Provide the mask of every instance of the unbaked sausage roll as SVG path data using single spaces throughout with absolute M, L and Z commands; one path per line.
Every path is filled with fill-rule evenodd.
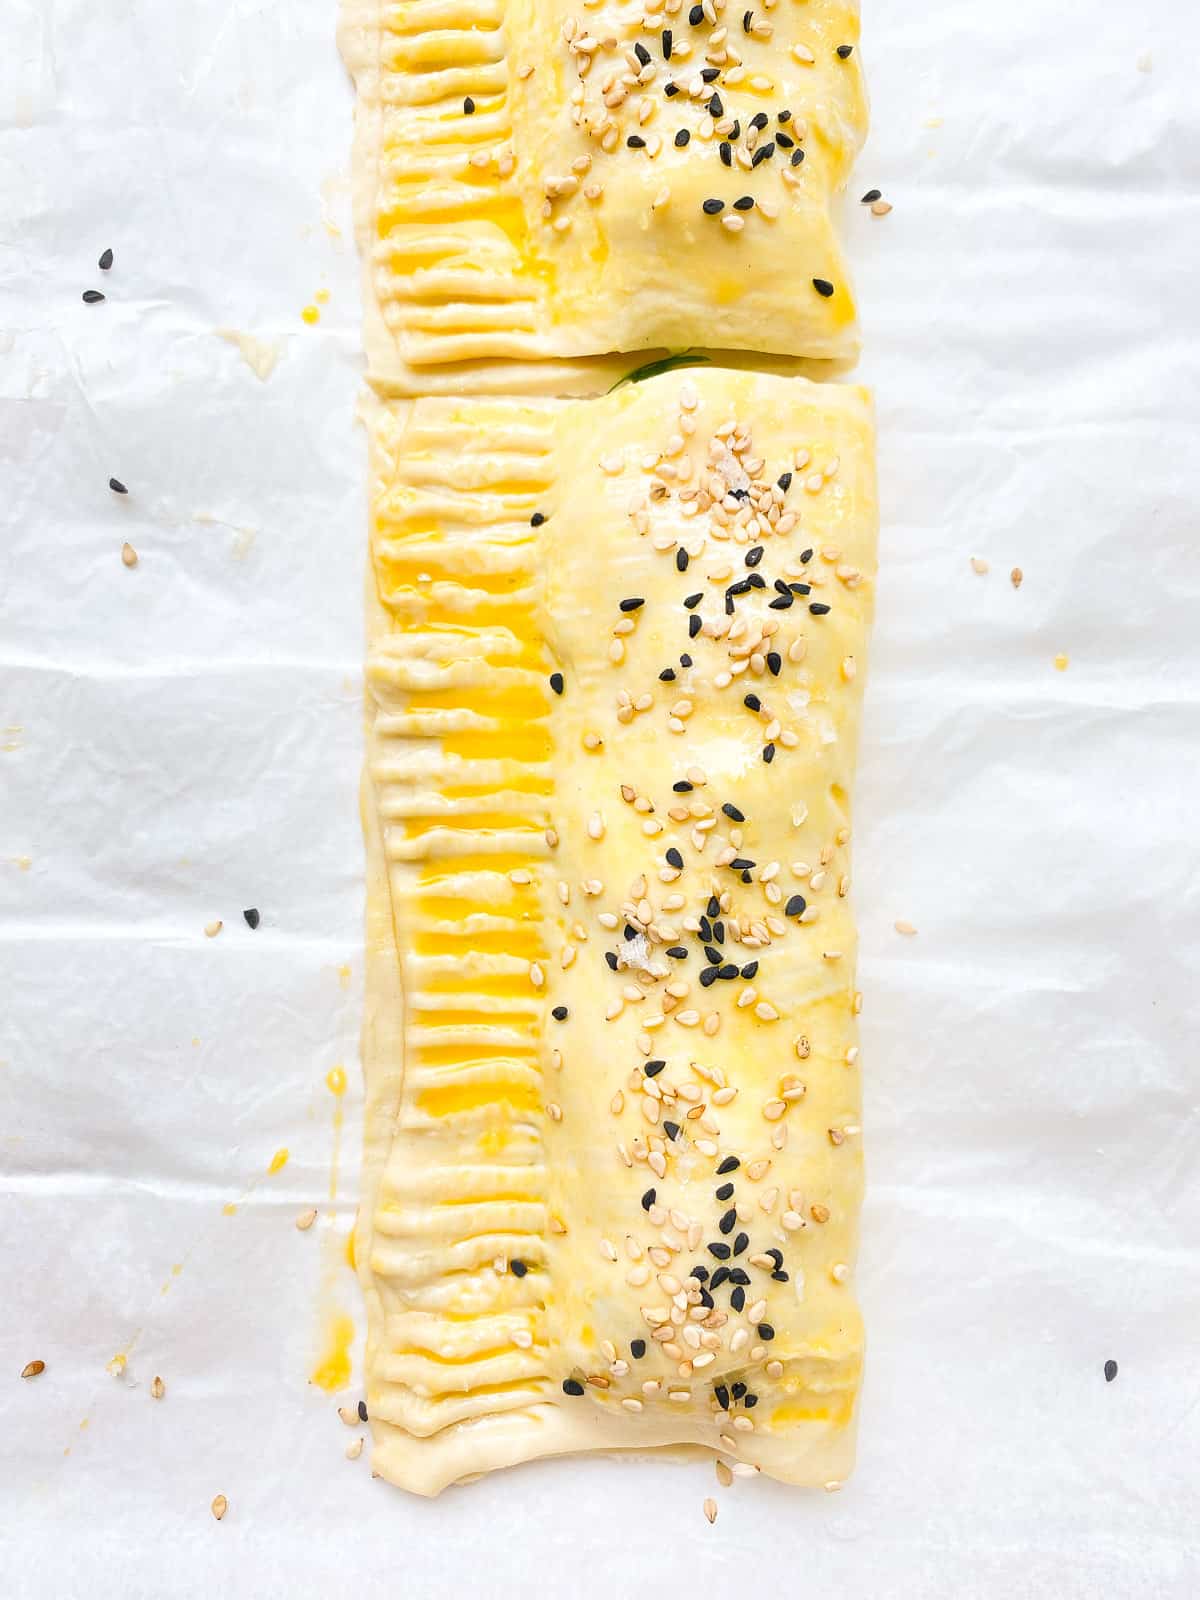
M 526 362 L 664 347 L 745 349 L 819 359 L 848 357 L 857 347 L 854 301 L 829 212 L 865 134 L 866 106 L 857 50 L 858 6 L 850 0 L 653 1 L 634 7 L 598 0 L 344 0 L 341 46 L 357 82 L 356 216 L 366 269 L 366 338 L 372 378 L 395 393 L 429 390 L 428 369 L 449 363 Z
M 861 1181 L 854 932 L 849 895 L 850 800 L 875 556 L 876 509 L 869 400 L 862 389 L 697 367 L 584 401 L 453 399 L 376 403 L 371 416 L 373 528 L 368 755 L 369 916 L 367 1169 L 356 1251 L 369 1306 L 367 1386 L 377 1472 L 423 1494 L 505 1464 L 560 1451 L 697 1447 L 795 1484 L 840 1481 L 850 1469 L 863 1337 L 851 1282 Z

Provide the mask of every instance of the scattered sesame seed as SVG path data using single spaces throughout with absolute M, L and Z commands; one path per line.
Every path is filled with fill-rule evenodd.
M 910 922 L 906 920 L 900 919 L 895 922 L 894 926 L 896 931 L 901 934 L 907 936 L 912 936 L 916 935 L 917 931 L 916 927 Z
M 703 1507 L 704 1514 L 708 1522 L 711 1524 L 715 1523 L 718 1512 L 717 1502 L 713 1498 L 709 1497 L 704 1500 Z
M 872 203 L 869 209 L 874 216 L 885 216 L 891 212 L 893 208 L 892 204 L 886 200 L 881 198 Z
M 311 1208 L 301 1213 L 296 1219 L 295 1224 L 298 1231 L 307 1231 L 311 1228 L 317 1217 L 317 1213 L 315 1209 Z
M 546 519 L 545 515 L 541 512 L 537 511 L 530 517 L 530 525 L 536 528 L 541 526 L 545 523 Z
M 165 1384 L 161 1377 L 156 1375 L 152 1380 L 150 1387 L 150 1394 L 153 1399 L 158 1400 L 162 1399 L 165 1395 Z
M 1018 567 L 1014 567 L 1010 574 L 1010 580 L 1014 589 L 1019 589 L 1023 581 L 1023 571 Z
M 854 48 L 852 44 L 842 44 L 837 47 L 836 54 L 840 59 L 845 60 L 851 56 Z
M 128 494 L 128 488 L 123 482 L 114 477 L 110 477 L 108 483 L 111 490 L 115 493 L 123 496 Z
M 1111 1383 L 1115 1379 L 1118 1374 L 1118 1364 L 1114 1359 L 1110 1359 L 1105 1362 L 1103 1370 L 1106 1382 Z
M 522 1260 L 514 1259 L 509 1264 L 511 1274 L 518 1278 L 522 1278 L 526 1276 L 528 1271 L 528 1266 Z
M 22 1370 L 21 1375 L 22 1379 L 31 1379 L 40 1375 L 45 1371 L 45 1362 L 40 1359 L 35 1359 L 27 1363 Z
M 103 302 L 106 298 L 104 294 L 97 290 L 88 290 L 83 292 L 82 297 L 83 302 L 87 304 L 93 304 Z
M 818 294 L 825 298 L 831 297 L 834 293 L 834 287 L 832 283 L 827 280 L 819 278 L 813 278 L 812 283 Z
M 114 255 L 111 248 L 106 248 L 101 254 L 98 260 L 98 265 L 101 270 L 107 271 L 113 267 Z
M 705 214 L 710 215 L 719 215 L 724 209 L 724 202 L 716 197 L 703 200 L 702 209 Z
M 243 911 L 243 916 L 250 929 L 255 930 L 259 927 L 261 919 L 259 910 L 256 908 L 248 908 Z
M 564 693 L 565 683 L 563 674 L 556 671 L 550 675 L 549 682 L 550 686 L 555 694 L 560 696 Z
M 226 1514 L 228 1507 L 228 1501 L 225 1495 L 219 1494 L 214 1497 L 211 1503 L 211 1512 L 213 1516 L 218 1522 L 222 1520 Z
M 133 568 L 138 564 L 139 558 L 136 550 L 130 543 L 126 542 L 122 544 L 121 554 L 121 558 L 124 565 L 128 568 Z
M 463 102 L 463 111 L 465 115 L 472 115 L 476 108 L 474 100 L 470 96 L 466 96 Z
M 561 1386 L 564 1393 L 574 1397 L 578 1397 L 584 1395 L 584 1387 L 579 1381 L 573 1378 L 564 1379 Z
M 861 198 L 860 204 L 870 205 L 881 198 L 881 191 L 877 188 L 872 188 L 865 193 Z

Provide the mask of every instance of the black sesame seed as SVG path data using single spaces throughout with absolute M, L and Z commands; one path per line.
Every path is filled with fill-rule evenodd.
M 464 114 L 471 115 L 475 112 L 475 101 L 469 96 L 464 98 L 463 107 Z
M 712 940 L 712 931 L 711 924 L 707 916 L 702 916 L 699 920 L 699 930 L 702 940 L 707 942 Z
M 747 211 L 753 208 L 755 199 L 751 196 L 740 196 L 734 203 L 734 210 Z
M 745 1287 L 749 1286 L 751 1279 L 745 1270 L 739 1267 L 733 1267 L 730 1272 L 730 1281 Z
M 703 83 L 708 84 L 713 82 L 720 76 L 720 69 L 715 66 L 703 68 L 700 75 Z
M 668 667 L 659 674 L 659 681 L 670 682 L 675 681 L 676 674 L 673 668 Z
M 634 42 L 634 52 L 640 64 L 643 66 L 649 65 L 651 58 L 650 53 L 643 44 L 639 42 Z
M 708 103 L 708 110 L 710 115 L 715 119 L 720 119 L 724 114 L 724 106 L 718 93 L 714 91 Z
M 365 1401 L 360 1399 L 357 1404 L 357 1412 L 359 1420 L 364 1423 L 369 1420 L 368 1413 Z
M 735 857 L 729 864 L 732 870 L 737 871 L 742 871 L 752 869 L 756 863 L 751 858 Z
M 746 1393 L 743 1401 L 745 1409 L 752 1409 L 758 1404 L 758 1396 L 753 1393 Z
M 546 519 L 544 514 L 539 511 L 533 514 L 530 519 L 530 525 L 534 527 L 539 527 L 545 523 Z
M 780 130 L 776 132 L 775 141 L 781 149 L 792 150 L 795 146 L 795 141 L 791 136 Z
M 836 53 L 840 59 L 845 60 L 849 58 L 852 53 L 854 48 L 852 44 L 842 44 L 837 47 Z
M 731 1253 L 729 1245 L 720 1241 L 710 1241 L 706 1247 L 709 1252 L 717 1259 L 723 1261 L 728 1259 Z
M 782 665 L 782 656 L 777 652 L 771 651 L 767 653 L 766 662 L 768 669 L 772 676 L 778 677 L 780 673 Z
M 687 571 L 690 559 L 688 553 L 684 548 L 681 547 L 676 551 L 675 562 L 677 570 L 682 573 Z
M 638 931 L 626 922 L 623 932 L 623 936 L 625 940 L 632 940 L 638 937 Z
M 686 959 L 689 954 L 685 946 L 673 946 L 666 949 L 665 954 L 674 959 Z
M 734 597 L 731 592 L 727 592 L 724 601 L 724 609 L 727 616 L 733 614 L 735 607 Z
M 754 153 L 752 160 L 752 168 L 756 167 L 763 162 L 769 160 L 773 156 L 775 149 L 775 143 L 771 141 L 759 147 Z
M 731 963 L 727 963 L 720 968 L 718 976 L 723 980 L 731 980 L 737 977 L 738 971 L 736 964 Z
M 818 294 L 825 298 L 831 297 L 834 292 L 834 285 L 827 280 L 819 278 L 813 278 L 812 283 Z
M 248 926 L 253 930 L 258 928 L 260 924 L 260 914 L 257 908 L 249 908 L 243 911 L 244 918 Z
M 750 120 L 749 127 L 760 131 L 766 127 L 768 123 L 768 118 L 765 113 L 759 112 Z
M 681 148 L 686 147 L 690 140 L 690 132 L 686 129 L 681 129 L 675 134 L 674 143 L 676 147 Z
M 664 86 L 664 95 L 668 98 L 672 98 L 678 95 L 680 91 L 677 84 L 670 82 Z
M 765 764 L 771 764 L 774 760 L 776 748 L 773 742 L 764 746 L 762 753 L 762 758 Z
M 1114 1360 L 1110 1359 L 1105 1362 L 1103 1369 L 1105 1380 L 1110 1383 L 1115 1379 L 1118 1374 L 1118 1363 Z
M 871 204 L 882 198 L 881 191 L 877 188 L 872 188 L 862 195 L 860 204 Z
M 696 1265 L 691 1270 L 689 1276 L 703 1283 L 708 1281 L 709 1276 L 709 1270 L 702 1265 Z
M 119 495 L 127 495 L 128 491 L 127 486 L 122 482 L 114 477 L 110 477 L 109 482 L 110 490 Z
M 703 597 L 703 592 L 698 592 L 685 598 L 683 602 L 685 608 L 691 610 L 700 603 Z
M 730 135 L 733 140 L 739 138 L 741 133 L 740 120 L 735 117 Z
M 711 965 L 701 970 L 699 976 L 699 980 L 702 987 L 706 988 L 711 987 L 716 980 L 719 974 L 719 968 L 715 965 Z
M 717 1200 L 723 1202 L 731 1198 L 734 1192 L 734 1184 L 731 1182 L 726 1182 L 718 1187 L 715 1192 L 715 1196 Z
M 566 1020 L 569 1014 L 568 1009 L 565 1005 L 556 1005 L 552 1010 L 551 1016 L 558 1021 L 562 1021 Z
M 550 675 L 549 681 L 550 686 L 555 694 L 559 696 L 563 695 L 565 686 L 564 675 L 560 672 L 555 672 Z
M 526 1264 L 520 1260 L 514 1260 L 510 1262 L 510 1270 L 513 1275 L 519 1278 L 523 1278 L 527 1274 L 528 1268 Z
M 110 270 L 113 264 L 114 258 L 113 252 L 110 248 L 106 248 L 99 257 L 98 264 L 100 269 L 106 271 Z
M 732 166 L 732 145 L 727 141 L 722 141 L 719 146 L 719 156 L 723 165 L 728 168 Z
M 777 120 L 783 124 L 791 120 L 792 114 L 791 109 L 784 109 L 777 114 Z
M 656 1200 L 656 1189 L 653 1186 L 644 1192 L 641 1197 L 641 1205 L 643 1210 L 648 1211 L 654 1204 Z
M 749 1236 L 743 1232 L 739 1232 L 735 1238 L 733 1248 L 734 1257 L 741 1254 L 749 1247 Z
M 721 1266 L 714 1270 L 709 1287 L 714 1291 L 720 1287 L 732 1277 L 731 1269 L 726 1266 Z
M 606 961 L 611 970 L 616 971 L 618 964 L 617 955 L 613 951 L 608 951 L 604 953 Z
M 643 149 L 646 145 L 645 139 L 638 135 L 630 135 L 627 139 L 627 147 L 634 149 Z
M 724 942 L 725 934 L 724 922 L 718 920 L 713 925 L 713 938 L 716 943 L 721 944 Z
M 669 847 L 666 852 L 666 859 L 669 865 L 679 870 L 682 870 L 683 864 L 683 859 L 681 854 L 678 849 L 674 847 Z
M 752 693 L 748 693 L 744 698 L 743 702 L 746 707 L 755 713 L 761 711 L 761 702 L 758 696 Z
M 789 1282 L 789 1275 L 786 1271 L 778 1270 L 771 1274 L 772 1280 L 779 1282 Z
M 757 567 L 763 558 L 764 548 L 760 545 L 752 548 L 748 551 L 744 558 L 744 564 L 748 567 L 752 568 Z
M 634 1359 L 640 1359 L 645 1356 L 646 1348 L 646 1342 L 639 1338 L 631 1341 L 630 1346 L 630 1352 Z
M 769 609 L 781 610 L 790 608 L 794 603 L 794 598 L 790 593 L 787 593 L 769 602 Z
M 584 1387 L 577 1379 L 569 1378 L 563 1381 L 562 1386 L 563 1392 L 571 1396 L 578 1397 L 584 1395 Z
M 671 29 L 663 29 L 661 37 L 662 54 L 665 60 L 670 60 L 673 46 L 673 35 Z
M 811 560 L 814 553 L 813 548 L 810 547 L 803 551 L 800 556 L 800 560 L 802 564 L 806 564 Z
M 732 1232 L 737 1222 L 737 1215 L 736 1208 L 731 1207 L 724 1212 L 719 1220 L 718 1226 L 721 1233 L 726 1235 Z
M 739 1286 L 732 1290 L 730 1296 L 730 1305 L 733 1310 L 740 1313 L 744 1307 L 745 1303 L 745 1289 Z
M 741 968 L 740 976 L 746 980 L 751 980 L 757 973 L 759 964 L 756 960 L 748 963 Z
M 793 894 L 786 903 L 785 910 L 785 916 L 799 916 L 805 911 L 807 903 L 804 896 L 797 894 Z
M 720 915 L 720 903 L 717 896 L 711 895 L 706 906 L 706 915 L 711 918 L 716 917 Z
M 665 1059 L 651 1059 L 644 1063 L 643 1070 L 646 1076 L 651 1077 L 658 1075 L 665 1067 Z
M 106 297 L 102 292 L 95 290 L 88 290 L 83 292 L 82 297 L 83 302 L 87 304 L 94 304 L 104 301 Z
M 698 26 L 703 20 L 704 13 L 702 5 L 697 4 L 692 6 L 689 11 L 688 18 L 689 23 L 693 26 Z
M 722 953 L 711 945 L 705 945 L 704 949 L 707 959 L 715 965 L 720 965 L 722 958 Z
M 760 1323 L 757 1329 L 758 1335 L 764 1342 L 768 1342 L 774 1339 L 775 1335 L 775 1329 L 770 1323 Z
M 701 630 L 703 623 L 701 618 L 694 613 L 689 616 L 688 623 L 689 638 L 695 638 Z
M 681 1130 L 679 1124 L 671 1121 L 664 1121 L 662 1125 L 668 1139 L 673 1140 L 678 1139 Z
M 802 596 L 808 596 L 811 592 L 811 585 L 800 582 L 790 582 L 787 586 L 788 590 L 793 593 Z
M 752 10 L 747 10 L 743 15 L 742 21 L 743 31 L 749 32 L 753 14 Z
M 722 1410 L 728 1410 L 730 1403 L 730 1396 L 728 1388 L 724 1384 L 719 1384 L 714 1387 L 714 1394 Z
M 724 202 L 717 198 L 710 198 L 705 200 L 702 205 L 703 212 L 708 215 L 716 215 L 720 213 L 724 210 Z
M 778 486 L 785 494 L 790 487 L 792 481 L 793 475 L 791 471 L 785 471 L 777 481 Z
M 622 599 L 619 605 L 619 609 L 624 613 L 634 612 L 642 607 L 645 603 L 644 598 L 640 597 Z
M 811 614 L 817 616 L 829 614 L 831 607 L 828 603 L 822 602 L 811 602 L 808 608 Z
M 762 575 L 756 572 L 752 572 L 745 581 L 750 589 L 764 589 L 767 585 Z
M 679 660 L 681 665 L 686 668 L 690 668 L 693 665 L 691 656 L 685 653 L 680 656 Z
M 774 1261 L 776 1268 L 781 1267 L 783 1258 L 782 1253 L 778 1248 L 768 1248 L 764 1253 Z
M 740 1167 L 740 1159 L 734 1156 L 728 1156 L 721 1161 L 716 1170 L 719 1175 L 723 1175 L 729 1172 L 736 1170 Z
M 733 821 L 739 823 L 744 823 L 746 819 L 744 814 L 735 806 L 731 803 L 726 802 L 722 805 L 721 809 L 724 815 Z
M 752 880 L 751 875 L 749 871 L 743 871 L 741 875 L 741 881 L 745 884 L 749 884 Z
M 790 160 L 791 167 L 797 167 L 805 160 L 805 153 L 802 148 L 798 148 L 793 151 Z
M 694 785 L 687 779 L 675 781 L 672 785 L 673 792 L 678 793 L 688 793 L 693 792 Z

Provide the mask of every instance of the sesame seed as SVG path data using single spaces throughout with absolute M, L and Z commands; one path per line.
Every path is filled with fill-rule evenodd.
M 818 294 L 825 298 L 831 297 L 834 292 L 834 287 L 832 283 L 827 280 L 819 278 L 813 278 L 812 283 Z
M 797 894 L 790 896 L 785 906 L 785 916 L 801 916 L 805 910 L 807 903 L 804 896 Z
M 773 762 L 776 748 L 774 743 L 769 743 L 763 748 L 762 755 L 762 759 L 767 765 Z
M 805 160 L 805 151 L 801 148 L 796 148 L 793 152 L 790 159 L 790 165 L 794 168 L 799 166 Z
M 765 1342 L 769 1342 L 775 1338 L 775 1329 L 771 1324 L 763 1322 L 757 1325 L 757 1332 L 760 1338 Z
M 466 96 L 463 102 L 463 111 L 465 115 L 473 115 L 476 108 L 474 100 L 470 96 Z
M 88 290 L 83 292 L 82 297 L 83 302 L 87 304 L 92 304 L 99 303 L 105 300 L 105 296 L 102 292 L 95 290 Z
M 101 270 L 106 271 L 110 270 L 113 266 L 114 256 L 111 248 L 106 248 L 99 257 L 98 261 L 98 265 Z
M 115 493 L 123 496 L 128 494 L 128 488 L 123 482 L 114 477 L 110 477 L 108 483 L 111 490 Z
M 845 60 L 849 58 L 852 53 L 854 48 L 852 44 L 842 44 L 837 47 L 836 54 L 840 59 Z
M 645 603 L 644 598 L 640 597 L 622 599 L 619 604 L 619 609 L 624 613 L 637 612 Z
M 565 683 L 564 677 L 562 673 L 556 671 L 550 675 L 549 682 L 550 686 L 555 694 L 560 696 L 564 693 Z
M 881 191 L 877 188 L 873 188 L 864 193 L 860 201 L 861 204 L 870 205 L 881 198 Z
M 662 53 L 665 60 L 670 60 L 672 52 L 673 42 L 672 29 L 663 29 L 661 37 L 661 41 Z
M 732 145 L 727 141 L 722 141 L 719 146 L 719 156 L 723 165 L 728 168 L 732 166 Z
M 1110 1359 L 1105 1362 L 1103 1370 L 1106 1382 L 1111 1383 L 1115 1379 L 1118 1374 L 1118 1364 L 1114 1359 Z
M 677 869 L 682 870 L 683 866 L 683 859 L 681 854 L 678 849 L 674 847 L 670 847 L 666 852 L 666 859 L 669 864 Z
M 532 514 L 530 521 L 530 525 L 534 527 L 539 527 L 545 523 L 546 519 L 544 514 L 539 511 Z
M 831 607 L 828 603 L 822 602 L 810 602 L 808 609 L 812 615 L 817 616 L 829 614 Z
M 907 936 L 915 936 L 917 932 L 916 927 L 910 922 L 901 918 L 895 922 L 894 926 L 896 931 L 901 934 Z
M 27 1363 L 22 1370 L 21 1375 L 22 1379 L 31 1379 L 40 1375 L 45 1371 L 45 1362 L 40 1359 L 35 1359 Z
M 710 215 L 719 215 L 724 209 L 724 202 L 716 197 L 703 200 L 702 209 L 705 214 Z
M 249 908 L 243 911 L 244 918 L 248 926 L 253 930 L 257 929 L 261 920 L 259 911 L 255 908 Z
M 562 1382 L 562 1389 L 565 1394 L 575 1397 L 584 1395 L 584 1387 L 577 1379 L 569 1378 Z

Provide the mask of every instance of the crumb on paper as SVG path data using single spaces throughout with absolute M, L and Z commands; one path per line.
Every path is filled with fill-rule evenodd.
M 925 119 L 924 126 L 928 129 L 936 129 L 941 128 L 944 124 L 944 118 L 938 114 Z
M 1023 581 L 1024 575 L 1021 567 L 1013 567 L 1010 574 L 1010 580 L 1014 589 L 1019 589 Z
M 717 1502 L 712 1497 L 707 1497 L 704 1501 L 703 1506 L 703 1510 L 707 1521 L 711 1524 L 715 1523 L 718 1512 Z
M 989 563 L 983 558 L 976 556 L 971 558 L 971 567 L 976 574 L 985 575 L 990 571 Z
M 917 928 L 910 921 L 903 919 L 898 919 L 894 925 L 896 932 L 902 935 L 911 937 L 917 935 Z
M 733 1474 L 728 1464 L 718 1457 L 715 1462 L 715 1472 L 718 1483 L 723 1487 L 729 1487 L 733 1481 Z
M 1061 672 L 1065 672 L 1069 665 L 1069 657 L 1064 653 L 1060 653 L 1054 657 L 1054 665 L 1056 669 Z
M 315 1222 L 317 1215 L 315 1208 L 304 1211 L 296 1218 L 295 1225 L 298 1231 L 308 1231 Z
M 165 1384 L 161 1377 L 156 1375 L 153 1379 L 150 1386 L 150 1394 L 153 1399 L 158 1400 L 162 1399 L 165 1394 Z
M 217 337 L 234 346 L 250 369 L 260 381 L 266 382 L 274 371 L 283 353 L 281 340 L 273 341 L 232 328 L 218 328 L 214 331 Z
M 121 554 L 121 558 L 124 565 L 128 568 L 132 568 L 137 566 L 139 560 L 138 553 L 130 543 L 126 542 L 122 545 Z
M 361 1456 L 365 1442 L 364 1437 L 360 1435 L 346 1447 L 345 1454 L 347 1460 L 356 1460 Z
M 221 933 L 223 926 L 223 921 L 218 919 L 205 924 L 204 931 L 207 938 L 214 938 Z
M 1136 61 L 1137 70 L 1141 73 L 1148 74 L 1153 71 L 1153 60 L 1152 53 L 1147 50 L 1139 54 Z
M 225 1495 L 219 1494 L 214 1497 L 211 1503 L 211 1511 L 213 1516 L 218 1522 L 222 1520 L 226 1514 L 228 1507 L 228 1501 Z
M 26 1380 L 31 1379 L 40 1375 L 45 1371 L 45 1362 L 40 1359 L 34 1359 L 26 1364 L 21 1373 L 21 1378 Z
M 106 1365 L 106 1371 L 114 1378 L 124 1377 L 128 1364 L 128 1359 L 126 1353 L 118 1352 Z
M 243 561 L 249 556 L 257 536 L 258 528 L 250 526 L 235 528 L 230 548 L 230 554 L 235 561 Z

